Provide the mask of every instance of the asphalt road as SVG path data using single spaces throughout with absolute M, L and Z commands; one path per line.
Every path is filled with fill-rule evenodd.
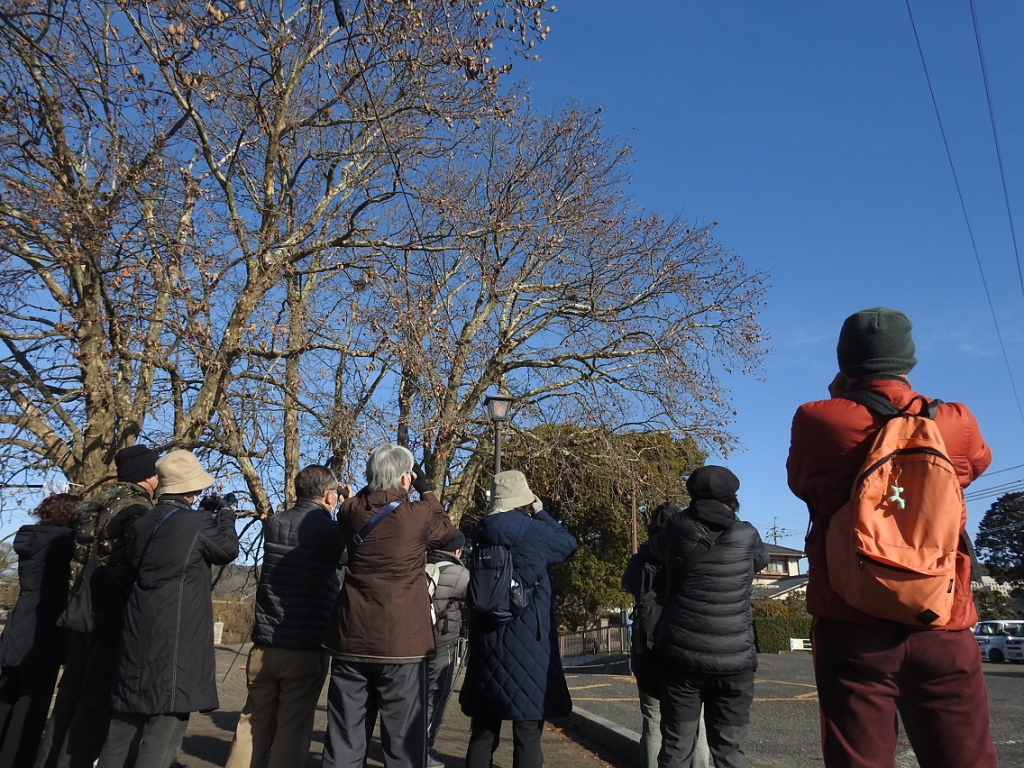
M 819 749 L 817 698 L 809 654 L 760 655 L 751 720 L 751 733 L 747 751 L 752 764 L 762 768 L 799 768 L 823 765 Z M 984 663 L 991 710 L 991 725 L 1000 768 L 1024 768 L 1024 665 Z M 641 721 L 634 684 L 631 678 L 619 676 L 574 674 L 571 669 L 566 671 L 575 706 L 640 733 Z M 901 734 L 896 763 L 897 768 L 917 768 L 918 764 L 906 739 Z

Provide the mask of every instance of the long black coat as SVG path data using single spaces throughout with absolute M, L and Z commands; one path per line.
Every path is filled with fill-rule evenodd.
M 685 510 L 674 514 L 659 533 L 650 540 L 652 554 L 667 564 L 668 591 L 655 642 L 657 657 L 679 671 L 716 675 L 731 675 L 756 671 L 757 664 L 750 599 L 753 575 L 768 564 L 767 550 L 754 526 L 737 518 L 729 507 L 715 500 L 698 500 Z M 705 534 L 715 530 L 723 530 L 711 548 L 684 574 L 682 568 L 689 554 Z
M 73 550 L 74 532 L 70 528 L 35 524 L 22 526 L 15 536 L 13 548 L 17 555 L 20 591 L 18 600 L 8 620 L 0 642 L 0 667 L 25 667 L 58 666 L 64 663 L 67 650 L 67 632 L 56 627 L 56 620 L 66 607 L 68 599 L 68 572 Z
M 577 540 L 543 510 L 534 518 L 515 510 L 487 515 L 479 524 L 472 538 L 510 547 L 515 569 L 524 584 L 536 584 L 532 605 L 506 625 L 492 631 L 483 630 L 471 620 L 469 638 L 469 661 L 460 699 L 463 712 L 471 717 L 517 721 L 546 719 L 567 715 L 571 709 L 571 699 L 562 669 L 557 640 L 557 631 L 547 566 L 567 560 L 577 549 Z
M 211 566 L 232 563 L 239 551 L 233 509 L 215 513 L 192 509 L 181 496 L 166 495 L 135 523 L 131 557 L 139 573 L 123 617 L 121 638 L 112 690 L 112 704 L 115 711 L 147 715 L 215 710 L 219 705 L 216 688 L 211 593 Z

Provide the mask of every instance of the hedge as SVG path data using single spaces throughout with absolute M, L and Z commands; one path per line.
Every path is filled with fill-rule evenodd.
M 790 648 L 789 638 L 810 638 L 811 616 L 789 616 L 791 617 L 754 618 L 755 642 L 758 652 L 765 653 L 789 652 Z

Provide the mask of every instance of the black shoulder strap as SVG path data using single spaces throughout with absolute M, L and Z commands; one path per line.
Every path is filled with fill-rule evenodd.
M 710 531 L 702 537 L 688 555 L 683 565 L 682 571 L 685 575 L 710 549 L 718 538 L 728 528 L 724 528 L 716 531 Z
M 704 534 L 687 556 L 680 570 L 676 575 L 672 591 L 676 591 L 688 573 L 692 568 L 710 549 L 718 538 L 727 530 L 732 526 L 730 525 L 725 528 L 708 532 Z
M 930 401 L 920 396 L 916 397 L 905 407 L 901 409 L 882 395 L 870 390 L 859 389 L 849 391 L 843 394 L 842 398 L 861 404 L 878 414 L 888 419 L 905 414 L 918 399 L 922 401 L 921 411 L 917 414 L 934 420 L 937 408 L 943 401 L 937 399 Z
M 401 504 L 402 500 L 397 500 L 390 503 L 376 512 L 367 522 L 358 533 L 354 535 L 350 544 L 350 551 L 355 549 L 368 537 L 370 533 L 383 519 L 387 515 Z

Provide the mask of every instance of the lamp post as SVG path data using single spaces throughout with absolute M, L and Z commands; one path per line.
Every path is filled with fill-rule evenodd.
M 485 397 L 484 404 L 487 409 L 489 420 L 494 423 L 495 432 L 494 445 L 494 473 L 495 477 L 501 470 L 501 424 L 509 420 L 509 411 L 514 399 L 507 396 L 497 395 L 493 396 L 489 395 Z M 493 506 L 495 493 L 495 483 L 492 477 L 490 505 Z

